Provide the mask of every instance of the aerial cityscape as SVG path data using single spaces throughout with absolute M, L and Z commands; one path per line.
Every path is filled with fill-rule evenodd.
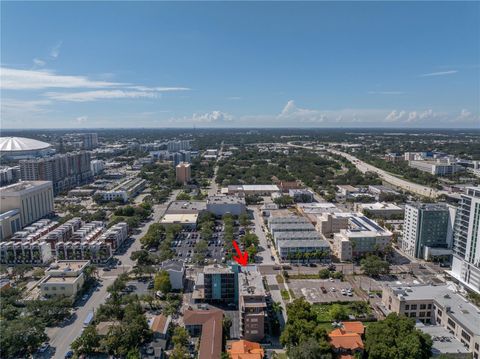
M 132 1 L 87 2 L 1 1 L 0 142 L 0 358 L 251 359 L 375 359 L 480 358 L 480 2 L 287 2 L 192 2 Z

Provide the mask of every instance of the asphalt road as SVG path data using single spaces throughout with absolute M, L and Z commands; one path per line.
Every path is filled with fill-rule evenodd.
M 170 201 L 175 198 L 180 190 L 175 190 L 172 194 L 171 199 L 164 204 L 155 205 L 153 215 L 151 220 L 145 223 L 138 234 L 133 235 L 134 241 L 125 253 L 113 256 L 123 263 L 117 270 L 113 270 L 109 272 L 104 272 L 100 269 L 99 271 L 100 279 L 102 285 L 98 291 L 94 291 L 91 296 L 87 299 L 86 303 L 81 303 L 74 313 L 76 317 L 74 321 L 62 327 L 48 328 L 47 333 L 50 339 L 50 345 L 56 349 L 55 353 L 53 356 L 54 359 L 60 359 L 64 358 L 65 354 L 70 348 L 71 343 L 82 333 L 84 321 L 89 312 L 94 311 L 102 304 L 104 303 L 107 292 L 107 287 L 117 278 L 120 273 L 129 271 L 135 263 L 130 258 L 131 253 L 140 249 L 141 245 L 139 239 L 145 235 L 150 225 L 158 221 L 163 215 Z
M 263 265 L 273 265 L 280 262 L 279 261 L 275 253 L 266 245 L 268 244 L 267 239 L 265 233 L 262 229 L 263 223 L 263 218 L 262 218 L 259 206 L 251 206 L 250 209 L 252 209 L 254 217 L 255 233 L 258 236 L 260 244 L 259 252 L 257 254 L 258 259 L 260 260 Z M 274 256 L 275 260 L 272 260 L 271 256 Z

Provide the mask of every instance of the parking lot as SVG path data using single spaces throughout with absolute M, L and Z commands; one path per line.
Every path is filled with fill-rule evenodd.
M 288 287 L 293 290 L 296 297 L 299 297 L 303 296 L 309 303 L 319 303 L 338 302 L 342 301 L 346 302 L 353 301 L 358 301 L 362 299 L 354 292 L 350 283 L 337 280 L 332 281 L 328 279 L 323 280 L 321 279 L 305 279 L 303 280 L 292 280 L 288 283 Z M 351 293 L 347 294 L 349 289 L 351 289 Z

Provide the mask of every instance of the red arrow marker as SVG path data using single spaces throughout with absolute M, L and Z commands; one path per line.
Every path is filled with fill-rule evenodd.
M 232 258 L 235 260 L 241 265 L 244 266 L 246 266 L 248 262 L 248 252 L 242 253 L 236 241 L 234 240 L 233 239 L 232 243 L 237 253 L 237 256 Z

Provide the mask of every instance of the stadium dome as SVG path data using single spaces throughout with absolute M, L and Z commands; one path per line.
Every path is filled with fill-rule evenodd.
M 40 141 L 28 138 L 20 137 L 0 137 L 0 155 L 3 157 L 9 157 L 13 159 L 28 158 L 42 156 L 47 154 L 53 150 L 50 144 L 45 142 Z

